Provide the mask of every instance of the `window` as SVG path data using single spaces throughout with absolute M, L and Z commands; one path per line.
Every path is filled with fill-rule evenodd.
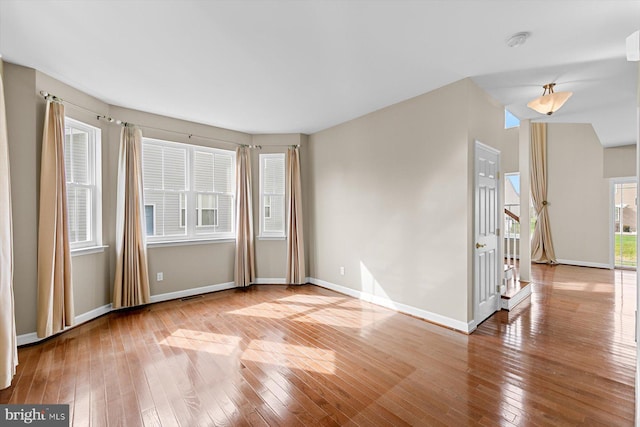
M 65 135 L 64 156 L 66 180 L 68 225 L 70 248 L 72 250 L 98 246 L 102 245 L 101 236 L 101 135 L 100 129 L 69 118 L 65 116 Z
M 509 128 L 519 127 L 520 124 L 520 120 L 509 111 L 505 109 L 504 111 L 505 113 L 505 129 L 511 129 Z
M 285 237 L 285 153 L 277 153 L 275 154 L 260 154 L 260 233 L 261 237 Z
M 143 143 L 143 170 L 146 231 L 149 242 L 230 238 L 234 238 L 235 184 L 235 152 L 231 151 L 144 138 Z

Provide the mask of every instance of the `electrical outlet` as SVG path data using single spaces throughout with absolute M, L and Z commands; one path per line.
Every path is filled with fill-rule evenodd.
M 163 281 L 163 272 L 158 272 L 157 275 L 157 280 L 158 282 Z
M 340 266 L 339 272 L 340 270 L 340 275 L 343 275 L 343 277 L 345 273 L 345 269 L 344 266 Z

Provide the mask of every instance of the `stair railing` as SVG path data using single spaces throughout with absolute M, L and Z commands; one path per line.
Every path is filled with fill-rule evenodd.
M 505 204 L 504 214 L 505 212 L 505 225 L 504 242 L 505 248 L 504 252 L 505 256 L 505 268 L 515 268 L 515 262 L 518 257 L 517 245 L 519 240 L 520 228 L 520 223 L 519 216 L 513 212 L 519 210 L 519 205 Z

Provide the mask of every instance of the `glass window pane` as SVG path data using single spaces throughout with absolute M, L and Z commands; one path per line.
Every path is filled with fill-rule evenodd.
M 91 190 L 86 188 L 79 188 L 71 185 L 67 187 L 67 218 L 69 233 L 70 243 L 86 242 L 91 240 L 90 228 L 91 224 Z
M 143 144 L 143 183 L 145 189 L 154 189 L 159 190 L 163 189 L 163 180 L 162 176 L 163 166 L 163 161 L 162 159 L 163 155 L 162 148 L 151 144 Z
M 76 202 L 76 191 L 75 187 L 67 185 L 67 217 L 70 243 L 75 243 L 78 241 L 77 234 L 77 228 L 78 228 L 76 216 L 77 215 Z
M 214 160 L 214 192 L 229 193 L 234 192 L 233 183 L 234 179 L 233 174 L 233 159 L 231 155 L 221 154 L 216 153 Z
M 186 149 L 169 147 L 164 147 L 163 167 L 164 187 L 165 190 L 177 190 L 181 191 L 186 189 Z
M 72 133 L 72 140 L 71 144 L 72 148 L 72 159 L 73 181 L 77 183 L 86 184 L 90 184 L 89 175 L 89 148 L 88 146 L 89 136 L 87 132 L 74 129 Z
M 202 227 L 213 227 L 217 226 L 218 219 L 217 208 L 217 195 L 211 194 L 198 194 L 197 201 L 197 226 Z
M 155 223 L 155 207 L 152 205 L 146 205 L 144 206 L 145 210 L 145 214 L 146 234 L 148 236 L 152 236 L 156 233 L 154 233 Z
M 279 195 L 279 196 L 274 195 L 270 197 L 270 207 L 269 211 L 270 215 L 268 218 L 265 214 L 264 223 L 264 231 L 272 233 L 279 232 L 284 232 L 284 196 Z
M 174 235 L 186 235 L 186 230 L 183 224 L 183 210 L 181 207 L 185 205 L 183 200 L 181 204 L 181 199 L 184 200 L 184 194 L 180 193 L 165 193 L 163 198 L 164 234 L 165 236 Z
M 213 191 L 214 187 L 213 183 L 214 179 L 214 154 L 200 151 L 194 151 L 194 187 L 195 191 L 205 191 L 209 192 Z
M 219 232 L 229 233 L 233 231 L 233 222 L 234 220 L 233 215 L 234 197 L 230 195 L 218 195 L 218 225 L 216 230 Z

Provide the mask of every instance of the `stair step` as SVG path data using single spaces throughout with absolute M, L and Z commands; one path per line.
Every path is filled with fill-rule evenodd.
M 505 292 L 501 297 L 504 299 L 509 299 L 513 297 L 523 290 L 525 287 L 532 285 L 528 282 L 515 281 L 515 283 L 509 286 L 507 286 L 507 288 Z
M 532 287 L 530 282 L 523 282 L 516 280 L 515 283 L 507 287 L 506 291 L 501 297 L 501 308 L 510 311 L 517 305 L 528 298 L 531 294 Z

